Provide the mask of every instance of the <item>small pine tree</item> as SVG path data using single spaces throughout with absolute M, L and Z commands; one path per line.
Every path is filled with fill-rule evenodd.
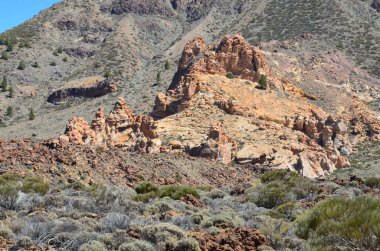
M 13 98 L 14 96 L 14 90 L 12 86 L 11 85 L 8 89 L 8 93 L 10 98 Z
M 60 46 L 57 50 L 58 53 L 61 54 L 63 53 L 63 48 Z
M 68 61 L 67 57 L 64 57 L 63 60 L 63 62 L 67 62 Z
M 1 90 L 2 92 L 6 92 L 8 87 L 8 82 L 6 76 L 3 76 L 3 79 L 1 83 Z
M 226 75 L 226 77 L 230 79 L 234 79 L 235 77 L 233 73 L 232 72 L 228 72 Z
M 34 120 L 36 116 L 33 108 L 30 108 L 29 111 L 29 120 Z
M 165 70 L 169 70 L 170 68 L 170 64 L 168 60 L 165 61 L 165 67 L 164 65 L 165 69 Z
M 39 66 L 38 62 L 34 62 L 31 66 L 35 68 L 39 68 Z
M 20 61 L 18 66 L 17 69 L 20 70 L 24 70 L 26 66 L 25 62 L 24 61 Z
M 104 77 L 108 79 L 109 78 L 113 75 L 112 74 L 110 70 L 106 70 L 104 74 Z
M 259 83 L 258 88 L 262 90 L 266 90 L 267 88 L 267 79 L 265 75 L 261 75 L 259 81 Z
M 9 41 L 9 39 L 6 43 L 7 48 L 6 51 L 8 52 L 12 52 L 13 50 L 13 45 L 12 41 Z
M 55 61 L 51 61 L 50 64 L 50 66 L 56 66 L 56 62 Z
M 10 59 L 9 58 L 8 53 L 5 51 L 3 51 L 2 54 L 1 59 L 6 60 Z
M 157 72 L 156 80 L 156 84 L 160 84 L 161 82 L 161 72 Z
M 9 106 L 6 111 L 6 114 L 5 115 L 9 117 L 12 117 L 13 115 L 13 108 Z

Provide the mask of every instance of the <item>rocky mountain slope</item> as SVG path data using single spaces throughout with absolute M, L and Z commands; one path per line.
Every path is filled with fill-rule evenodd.
M 254 250 L 377 250 L 380 245 L 380 182 L 378 162 L 380 131 L 379 96 L 379 12 L 377 0 L 283 1 L 217 0 L 213 1 L 177 0 L 144 1 L 126 0 L 64 0 L 18 27 L 0 35 L 0 82 L 0 250 L 158 250 L 163 251 Z
M 241 33 L 252 44 L 260 44 L 268 52 L 279 51 L 270 62 L 276 62 L 276 57 L 290 59 L 295 64 L 288 74 L 296 79 L 295 85 L 309 85 L 308 81 L 315 82 L 315 77 L 300 73 L 305 65 L 315 68 L 318 60 L 331 60 L 322 54 L 332 50 L 337 51 L 339 60 L 352 63 L 357 67 L 365 68 L 374 77 L 379 76 L 378 67 L 379 14 L 371 1 L 324 1 L 319 3 L 299 1 L 244 1 L 240 0 L 228 1 L 142 1 L 87 1 L 65 0 L 17 27 L 0 35 L 3 44 L 12 43 L 12 51 L 6 53 L 8 60 L 1 60 L 0 76 L 6 76 L 13 89 L 12 99 L 7 92 L 1 93 L 2 126 L 0 133 L 3 137 L 35 136 L 45 138 L 58 134 L 71 116 L 78 114 L 89 120 L 93 115 L 93 107 L 103 104 L 107 111 L 111 109 L 117 96 L 124 96 L 133 110 L 139 113 L 148 113 L 157 91 L 164 91 L 170 85 L 182 49 L 189 40 L 198 35 L 203 36 L 208 43 L 217 41 L 222 35 Z M 64 88 L 70 82 L 80 80 L 85 82 L 88 77 L 99 78 L 107 72 L 111 72 L 119 90 L 97 99 L 69 99 L 59 105 L 54 105 L 46 102 L 49 95 Z M 356 80 L 345 76 L 337 80 L 329 78 L 322 80 L 327 86 L 347 83 L 356 84 Z M 358 80 L 359 89 L 376 82 L 367 75 Z M 30 107 L 36 114 L 36 120 L 28 121 Z M 318 88 L 310 92 L 314 95 L 332 88 Z M 13 108 L 13 116 L 4 116 L 8 107 Z M 333 95 L 322 93 L 323 99 L 332 99 Z M 17 69 L 21 61 L 25 64 L 25 70 Z M 47 129 L 45 121 L 53 121 Z M 1 51 L 7 50 L 7 46 L 2 44 Z M 317 75 L 328 73 L 327 68 Z M 280 42 L 269 42 L 276 39 Z M 349 72 L 354 78 L 356 74 Z M 166 60 L 168 65 L 165 71 Z

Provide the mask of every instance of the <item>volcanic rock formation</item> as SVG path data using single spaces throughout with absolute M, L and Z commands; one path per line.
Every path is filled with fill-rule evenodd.
M 364 139 L 377 139 L 379 132 L 379 123 L 375 118 L 375 114 L 369 111 L 361 101 L 357 100 L 357 108 L 353 107 L 350 115 L 340 116 L 332 115 L 309 101 L 318 99 L 281 77 L 272 76 L 263 52 L 247 43 L 240 35 L 229 38 L 225 36 L 217 46 L 206 46 L 203 38 L 195 38 L 186 45 L 182 54 L 177 72 L 166 94 L 161 93 L 157 95 L 152 115 L 157 121 L 157 132 L 160 138 L 179 138 L 191 155 L 211 158 L 227 163 L 234 159 L 238 162 L 296 171 L 308 177 L 320 177 L 330 173 L 337 168 L 343 168 L 350 165 L 346 156 L 352 152 L 354 144 Z M 262 74 L 267 76 L 268 84 L 267 90 L 258 89 L 258 80 Z M 210 137 L 209 129 L 217 126 L 222 138 Z M 226 76 L 230 71 L 235 77 Z
M 102 107 L 98 110 L 92 123 L 88 124 L 84 119 L 74 117 L 69 121 L 65 133 L 60 136 L 60 142 L 69 142 L 80 145 L 90 145 L 114 147 L 123 147 L 130 150 L 149 153 L 170 152 L 186 152 L 193 156 L 208 158 L 228 165 L 234 160 L 239 163 L 279 169 L 288 169 L 312 178 L 325 176 L 337 169 L 350 166 L 347 156 L 353 152 L 356 144 L 365 139 L 379 139 L 380 124 L 376 117 L 376 113 L 372 111 L 359 99 L 353 99 L 351 113 L 340 116 L 330 114 L 310 101 L 318 99 L 282 77 L 272 76 L 263 52 L 247 43 L 242 36 L 237 35 L 230 38 L 225 36 L 217 46 L 206 46 L 203 38 L 195 38 L 186 45 L 179 63 L 178 70 L 166 94 L 158 93 L 151 117 L 147 116 L 135 115 L 127 106 L 124 99 L 119 99 L 111 113 L 105 117 Z M 267 88 L 261 88 L 257 82 L 263 74 L 267 77 Z
M 58 90 L 50 94 L 47 100 L 50 103 L 57 103 L 65 100 L 71 97 L 76 97 L 93 98 L 98 97 L 117 91 L 117 87 L 113 80 L 109 79 L 104 79 L 104 80 L 97 82 L 90 86 L 69 88 Z
M 60 142 L 69 142 L 80 145 L 93 145 L 115 147 L 125 147 L 131 150 L 136 150 L 149 153 L 160 152 L 161 141 L 158 138 L 155 132 L 156 124 L 151 117 L 133 114 L 126 104 L 125 100 L 123 98 L 119 98 L 113 110 L 108 116 L 105 116 L 102 108 L 99 108 L 90 126 L 90 124 L 82 118 L 74 117 L 68 122 L 64 134 L 60 135 Z

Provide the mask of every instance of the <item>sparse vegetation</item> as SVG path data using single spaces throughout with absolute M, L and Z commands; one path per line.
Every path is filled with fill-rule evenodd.
M 50 64 L 50 66 L 56 66 L 57 65 L 55 61 L 51 61 Z
M 5 50 L 4 52 L 3 50 L 1 58 L 3 60 L 8 60 L 9 58 L 8 54 Z
M 161 81 L 161 72 L 159 72 L 161 71 L 157 72 L 156 79 L 156 84 L 159 85 L 160 85 Z
M 267 89 L 267 79 L 265 75 L 261 75 L 259 81 L 258 89 L 265 90 Z
M 200 196 L 197 190 L 193 188 L 186 186 L 177 185 L 165 186 L 159 188 L 149 182 L 145 182 L 140 184 L 135 187 L 135 190 L 138 194 L 135 198 L 136 201 L 141 201 L 146 202 L 152 199 L 159 197 L 160 198 L 168 197 L 175 200 L 178 200 L 183 197 L 187 195 L 191 195 L 197 198 L 201 197 Z
M 36 116 L 33 108 L 30 108 L 29 111 L 29 120 L 34 120 Z
M 235 77 L 233 73 L 232 72 L 228 72 L 226 75 L 226 77 L 230 79 L 234 79 Z
M 332 198 L 321 202 L 315 207 L 307 211 L 297 219 L 297 229 L 296 234 L 301 238 L 307 240 L 311 249 L 328 250 L 334 250 L 339 246 L 343 250 L 376 250 L 380 245 L 380 199 L 368 196 L 364 196 L 353 199 Z
M 19 70 L 25 70 L 26 66 L 26 65 L 24 61 L 20 61 L 17 68 Z
M 1 90 L 2 92 L 6 92 L 8 89 L 8 81 L 6 76 L 3 76 L 3 78 L 1 84 Z
M 112 74 L 110 70 L 106 70 L 104 74 L 104 77 L 108 79 L 108 78 L 112 77 Z
M 248 200 L 253 202 L 259 206 L 267 208 L 271 208 L 280 207 L 277 209 L 283 210 L 285 209 L 284 205 L 292 205 L 288 203 L 290 203 L 316 194 L 318 190 L 318 186 L 308 179 L 300 176 L 296 173 L 284 170 L 282 171 L 276 171 L 270 172 L 263 174 L 260 178 L 262 183 L 257 184 L 251 191 L 248 191 L 247 198 Z
M 5 115 L 9 117 L 12 117 L 13 115 L 13 107 L 9 106 L 8 106 L 6 110 L 6 111 Z
M 14 96 L 14 90 L 12 86 L 10 85 L 9 84 L 8 91 L 8 96 L 9 98 L 13 98 Z
M 170 69 L 170 64 L 169 60 L 166 60 L 165 63 L 164 68 L 166 71 Z

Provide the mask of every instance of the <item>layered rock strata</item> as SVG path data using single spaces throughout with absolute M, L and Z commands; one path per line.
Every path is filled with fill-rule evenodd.
M 117 91 L 117 87 L 113 80 L 111 79 L 105 79 L 103 80 L 98 82 L 93 84 L 94 85 L 83 87 L 76 87 L 58 90 L 50 94 L 47 100 L 50 103 L 58 103 L 66 100 L 69 98 L 83 97 L 84 98 L 94 98 L 106 95 L 107 94 Z

